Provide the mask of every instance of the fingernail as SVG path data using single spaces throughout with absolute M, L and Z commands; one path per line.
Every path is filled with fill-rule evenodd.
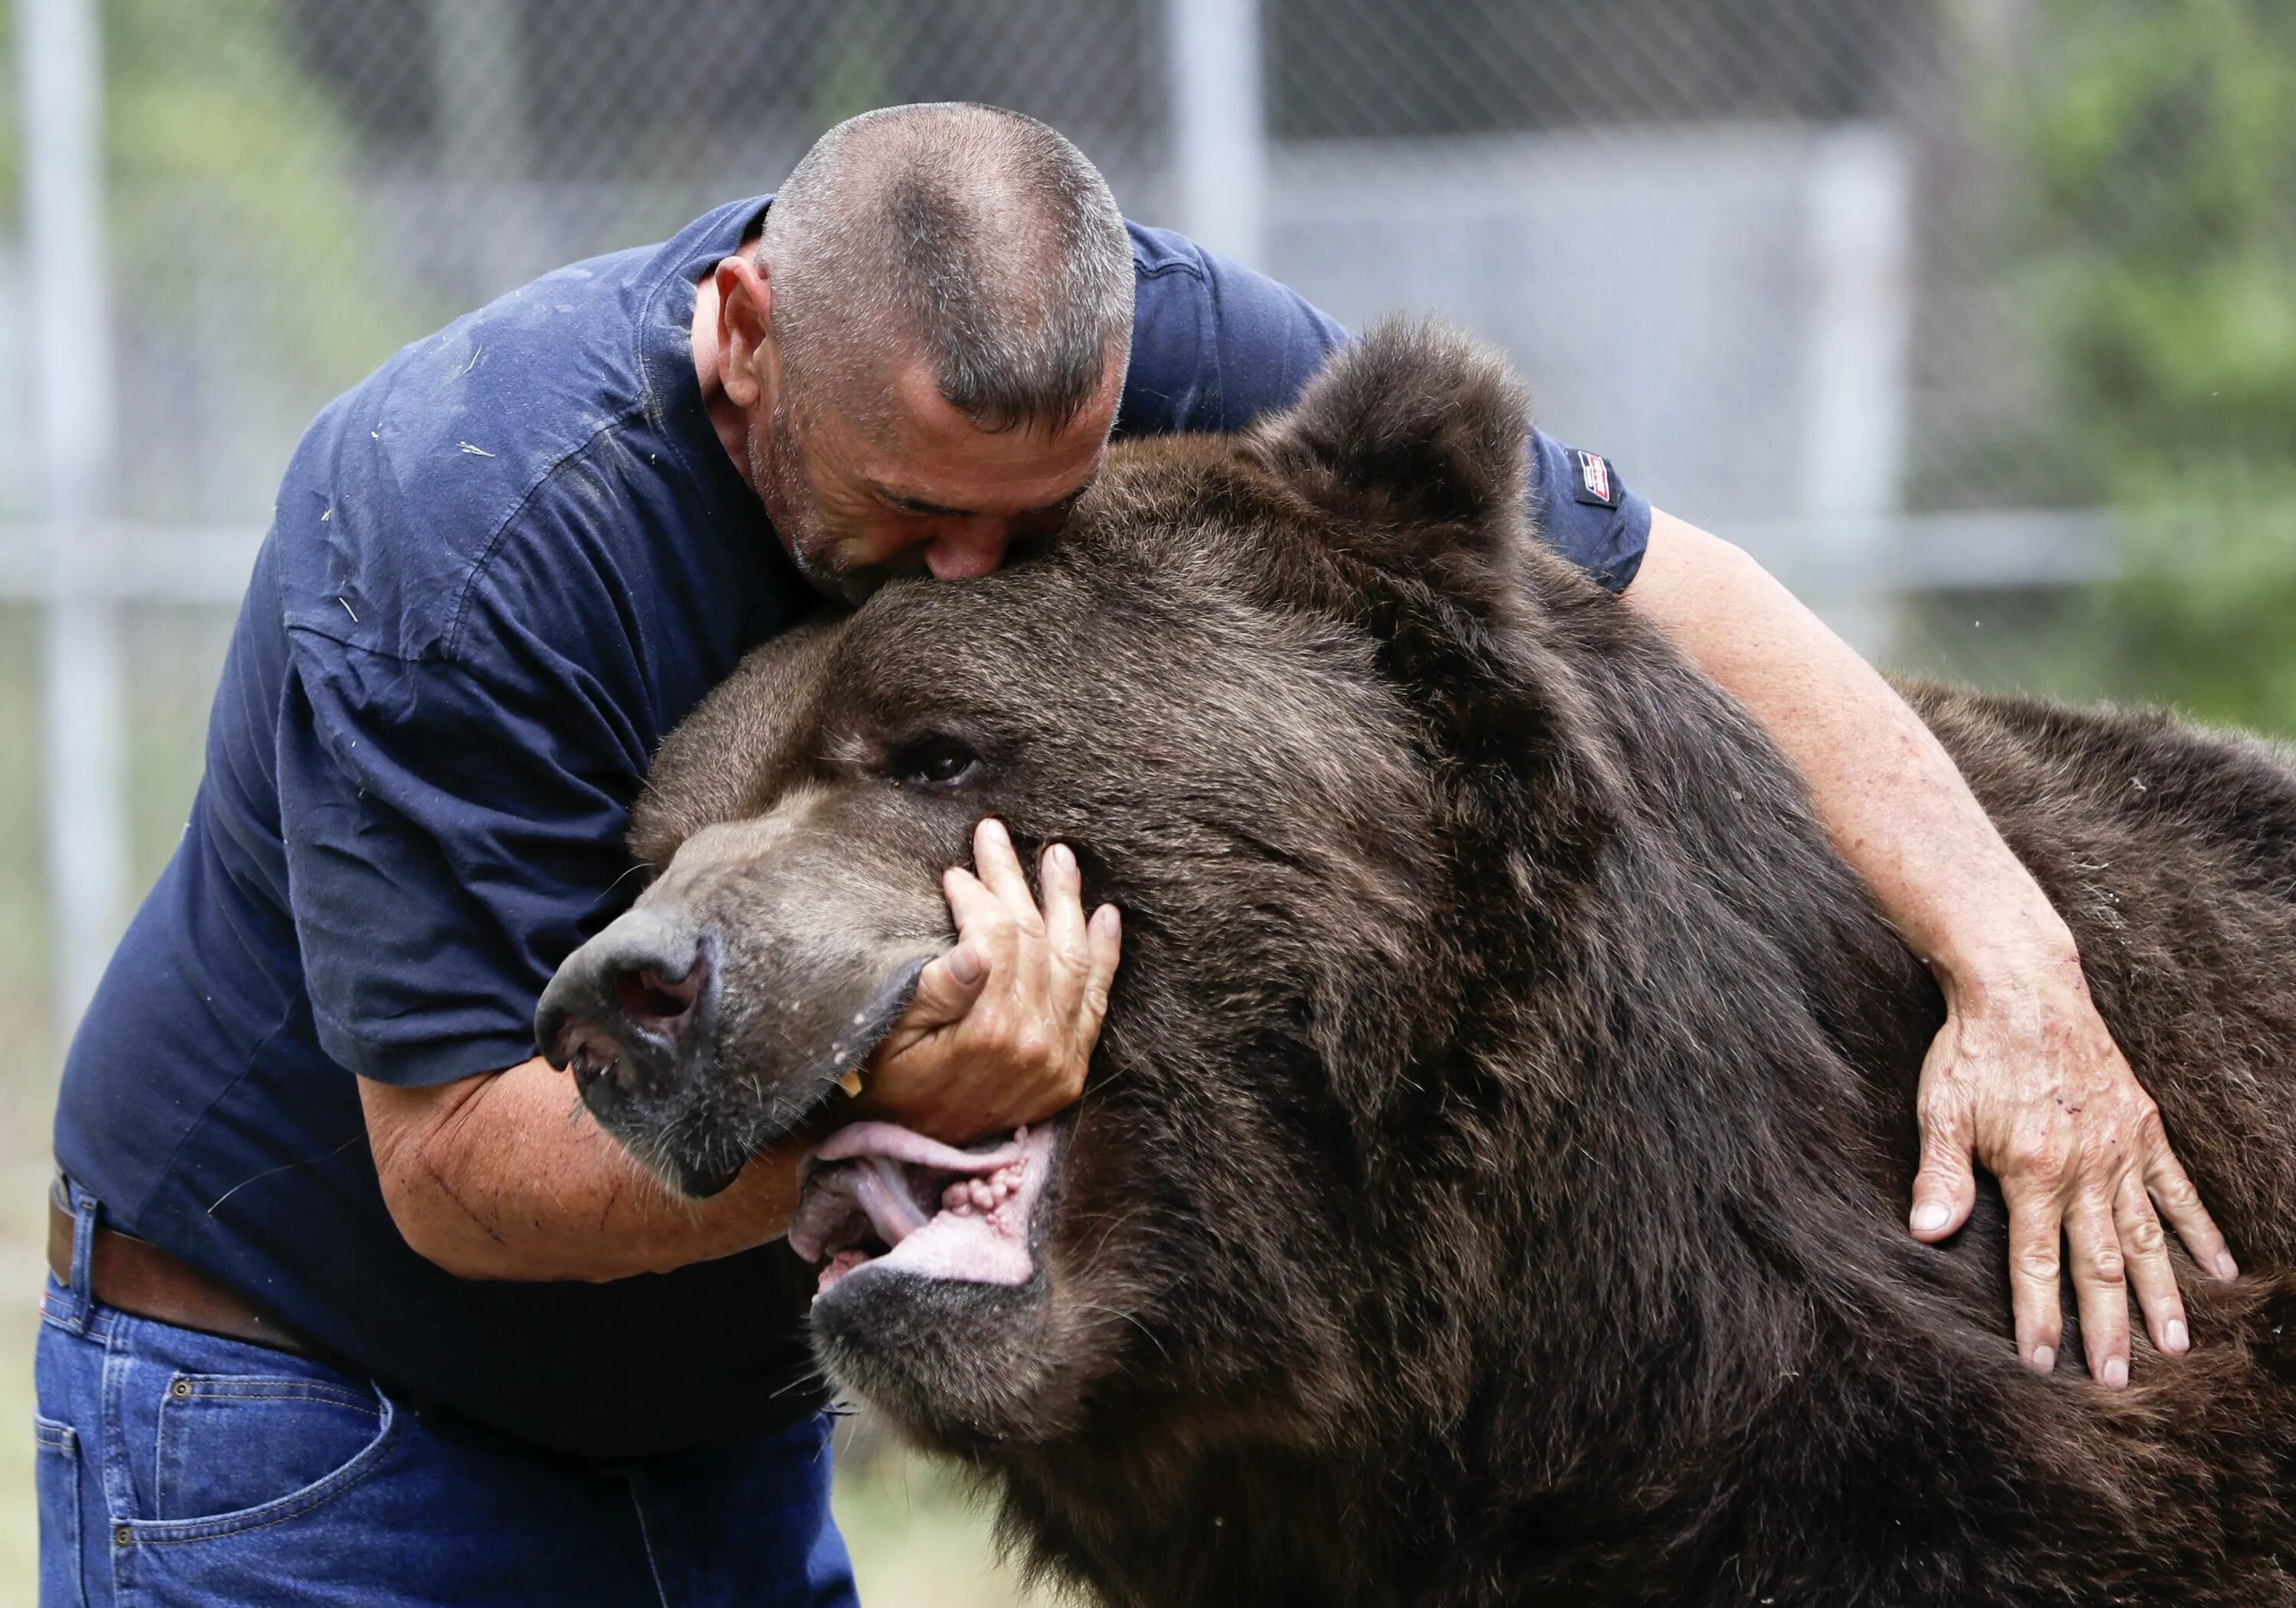
M 1076 869 L 1076 861 L 1072 852 L 1065 844 L 1055 843 L 1050 849 L 1050 855 L 1056 867 L 1064 874 L 1073 874 Z
M 1004 829 L 1000 821 L 994 817 L 984 817 L 976 828 L 978 836 L 985 838 L 1002 838 L 1005 836 Z
M 986 966 L 983 958 L 970 948 L 960 947 L 950 953 L 947 964 L 950 976 L 961 985 L 969 987 L 977 982 L 985 975 Z
M 2164 1328 L 2164 1349 L 2174 1353 L 2183 1353 L 2189 1349 L 2189 1337 L 2186 1323 L 2181 1319 L 2170 1319 Z
M 2237 1265 L 2228 1251 L 2219 1256 L 2217 1262 L 2218 1274 L 2220 1278 L 2228 1281 L 2236 1279 L 2239 1276 Z
M 1933 1201 L 1917 1204 L 1913 1212 L 1911 1221 L 1913 1228 L 1918 1232 L 1932 1232 L 1943 1228 L 1949 1218 L 1949 1210 L 1943 1204 Z
M 2045 1374 L 2053 1373 L 2055 1362 L 2055 1353 L 2054 1348 L 2049 1346 L 2036 1347 L 2031 1356 L 2030 1362 L 2035 1372 Z
M 2126 1359 L 2117 1357 L 2108 1359 L 2104 1364 L 2101 1379 L 2107 1388 L 2119 1389 L 2127 1386 L 2128 1376 L 2128 1366 Z

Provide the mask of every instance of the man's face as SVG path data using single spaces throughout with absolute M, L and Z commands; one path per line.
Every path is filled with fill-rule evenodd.
M 1110 362 L 1099 393 L 1057 432 L 1031 424 L 994 432 L 981 428 L 942 398 L 929 363 L 914 360 L 892 373 L 865 414 L 849 406 L 806 405 L 783 391 L 771 407 L 752 410 L 747 432 L 750 478 L 805 577 L 818 589 L 856 603 L 893 576 L 917 573 L 957 579 L 995 570 L 1013 542 L 1057 534 L 1072 505 L 1100 472 L 1120 394 L 1121 354 Z

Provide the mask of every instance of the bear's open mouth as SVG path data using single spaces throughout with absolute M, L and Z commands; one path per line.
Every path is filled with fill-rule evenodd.
M 1026 1284 L 1034 1272 L 1030 1224 L 1052 1169 L 1057 1144 L 1058 1123 L 1022 1128 L 995 1147 L 972 1150 L 953 1147 L 893 1123 L 869 1121 L 843 1127 L 816 1145 L 800 1165 L 800 1199 L 787 1235 L 790 1245 L 807 1262 L 823 1262 L 816 1298 L 864 1266 L 903 1270 L 931 1278 L 1001 1285 Z

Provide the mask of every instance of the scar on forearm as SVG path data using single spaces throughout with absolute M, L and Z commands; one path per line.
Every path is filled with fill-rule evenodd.
M 506 1247 L 508 1243 L 491 1223 L 472 1208 L 461 1195 L 447 1176 L 432 1161 L 426 1147 L 419 1156 L 420 1162 L 437 1192 L 454 1206 L 468 1222 L 497 1245 Z

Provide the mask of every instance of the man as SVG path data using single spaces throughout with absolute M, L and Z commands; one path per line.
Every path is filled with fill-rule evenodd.
M 237 629 L 187 837 L 125 941 L 69 1060 L 56 1137 L 68 1186 L 39 1355 L 45 1572 L 58 1599 L 259 1602 L 292 1579 L 349 1601 L 844 1601 L 849 1594 L 796 1304 L 773 1247 L 791 1206 L 794 1145 L 758 1158 L 721 1197 L 679 1202 L 639 1173 L 529 1050 L 529 1013 L 553 965 L 629 897 L 620 832 L 654 745 L 744 652 L 832 595 L 856 599 L 892 574 L 975 577 L 1058 529 L 1117 433 L 1236 427 L 1292 397 L 1343 332 L 1291 293 L 1163 233 L 1125 226 L 1097 173 L 1052 130 L 988 108 L 938 105 L 877 112 L 832 130 L 774 199 L 722 207 L 666 243 L 562 269 L 406 350 L 322 414 L 291 464 Z M 1923 729 L 1877 677 L 1739 553 L 1627 494 L 1603 459 L 1530 441 L 1544 535 L 1650 616 L 1761 717 L 1803 771 L 1836 840 L 1942 981 L 1952 1013 L 1924 1075 L 1915 1233 L 1943 1237 L 1971 1209 L 1973 1152 L 2013 1202 L 2017 1344 L 2037 1369 L 2054 1366 L 2060 1239 L 2070 1244 L 2092 1374 L 2126 1382 L 2129 1287 L 2163 1350 L 2184 1350 L 2183 1319 L 2152 1196 L 2206 1266 L 2230 1261 L 2085 993 L 2069 936 Z M 1073 857 L 1046 851 L 1040 909 L 1000 828 L 988 822 L 947 888 L 961 934 L 871 1068 L 863 1106 L 956 1140 L 1047 1114 L 1077 1097 L 1119 956 L 1119 914 L 1083 911 Z

